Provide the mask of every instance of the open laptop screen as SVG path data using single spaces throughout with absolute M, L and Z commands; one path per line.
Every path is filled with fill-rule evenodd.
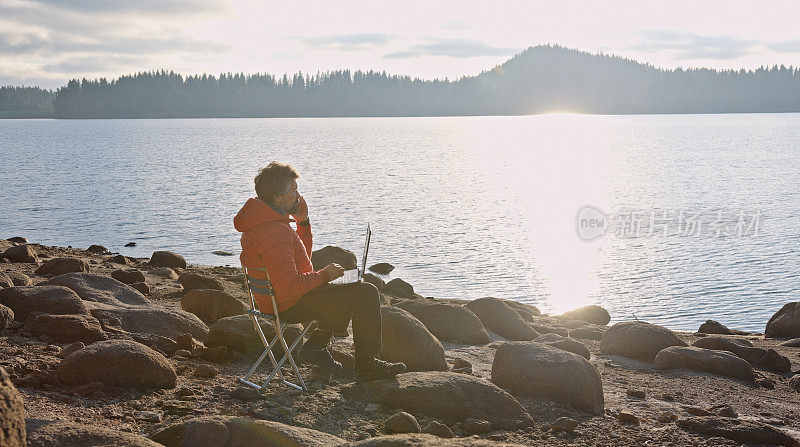
M 367 226 L 365 245 L 362 257 L 362 264 L 361 268 L 358 273 L 360 279 L 366 273 L 366 263 L 371 236 L 371 230 L 369 222 Z

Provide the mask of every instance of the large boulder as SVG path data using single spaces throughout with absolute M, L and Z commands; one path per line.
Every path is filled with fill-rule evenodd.
M 207 324 L 212 324 L 221 318 L 237 315 L 241 315 L 247 313 L 248 307 L 242 301 L 222 291 L 209 289 L 192 289 L 183 296 L 180 301 L 181 308 L 196 315 Z
M 344 442 L 341 438 L 322 432 L 311 429 L 283 424 L 278 422 L 231 416 L 203 416 L 180 422 L 162 428 L 151 435 L 151 439 L 167 447 L 195 446 L 214 447 L 305 447 L 338 445 Z
M 686 343 L 670 330 L 661 326 L 639 321 L 619 322 L 606 330 L 601 339 L 600 346 L 602 352 L 611 355 L 618 355 L 643 361 L 652 362 L 658 352 L 665 348 L 672 346 L 686 346 Z
M 399 308 L 388 306 L 381 306 L 383 348 L 380 354 L 381 358 L 389 361 L 405 363 L 409 371 L 444 371 L 448 369 L 442 344 L 426 329 L 425 325 L 408 312 Z
M 63 382 L 69 384 L 79 384 L 95 382 L 102 382 L 107 385 L 138 388 L 163 388 L 170 389 L 175 387 L 177 378 L 176 372 L 171 362 L 164 356 L 143 344 L 128 340 L 108 340 L 94 343 L 77 351 L 63 359 L 55 371 L 55 375 Z
M 602 326 L 607 325 L 610 321 L 610 316 L 607 310 L 600 306 L 596 305 L 588 305 L 563 313 L 561 316 L 600 325 Z
M 510 307 L 519 313 L 522 318 L 531 323 L 536 321 L 536 319 L 542 315 L 540 310 L 535 306 L 530 304 L 522 303 L 517 301 L 505 299 L 500 299 Z
M 314 268 L 316 270 L 322 269 L 329 264 L 334 263 L 338 264 L 346 270 L 354 269 L 357 268 L 357 262 L 355 254 L 348 250 L 334 246 L 326 246 L 318 250 L 312 252 L 311 260 Z
M 747 340 L 732 339 L 728 338 L 711 336 L 702 338 L 692 343 L 692 346 L 709 349 L 725 351 L 729 352 L 745 360 L 753 366 L 762 368 L 777 372 L 789 372 L 791 369 L 791 361 L 786 357 L 781 355 L 773 349 L 766 349 L 754 347 Z
M 789 447 L 799 447 L 800 443 L 797 439 L 782 431 L 765 423 L 757 421 L 723 417 L 707 416 L 703 417 L 690 417 L 678 420 L 675 425 L 686 431 L 703 435 L 727 438 L 741 444 L 770 445 L 777 445 Z
M 0 272 L 0 289 L 4 288 L 13 287 L 14 285 L 13 281 L 6 273 L 2 272 Z
M 150 301 L 137 290 L 112 278 L 96 274 L 86 273 L 70 273 L 57 276 L 39 285 L 57 285 L 66 287 L 71 289 L 83 300 L 115 306 L 151 306 Z
M 181 255 L 168 251 L 155 251 L 151 256 L 149 263 L 151 266 L 158 267 L 163 267 L 180 268 L 184 269 L 188 266 L 185 260 Z
M 208 326 L 194 314 L 180 310 L 165 309 L 154 305 L 137 307 L 118 307 L 103 305 L 91 309 L 91 314 L 104 324 L 110 324 L 132 333 L 147 333 L 169 338 L 173 338 L 186 333 L 191 333 L 193 337 L 201 340 L 205 338 L 209 330 Z
M 112 271 L 110 275 L 112 278 L 120 282 L 128 285 L 132 284 L 146 281 L 144 274 L 141 270 L 135 269 L 117 269 Z
M 102 446 L 133 447 L 161 447 L 159 444 L 141 435 L 128 432 L 119 431 L 95 425 L 86 425 L 69 421 L 60 421 L 36 419 L 28 419 L 26 423 L 27 427 L 27 447 L 75 446 Z
M 391 408 L 399 408 L 411 413 L 422 413 L 447 422 L 462 422 L 469 418 L 488 420 L 496 428 L 513 429 L 532 425 L 533 421 L 530 415 L 514 397 L 488 381 L 468 375 L 450 372 L 410 372 L 401 374 L 390 380 L 380 380 L 346 386 L 342 391 L 342 395 L 350 399 L 378 403 Z
M 568 335 L 570 338 L 579 339 L 594 340 L 598 341 L 601 340 L 603 335 L 608 328 L 605 326 L 601 326 L 592 324 L 588 324 L 582 327 L 576 328 L 569 330 Z
M 217 279 L 208 275 L 204 275 L 193 272 L 187 272 L 179 276 L 178 280 L 185 291 L 197 289 L 211 289 L 221 291 L 225 290 L 223 284 Z
M 477 316 L 465 307 L 449 303 L 432 300 L 406 300 L 395 305 L 408 312 L 424 324 L 427 329 L 439 340 L 460 344 L 479 345 L 489 343 L 490 339 L 486 330 Z
M 559 335 L 555 333 L 548 333 L 541 336 L 534 340 L 535 342 L 548 345 L 565 351 L 577 354 L 589 360 L 590 358 L 590 352 L 587 346 L 577 340 Z
M 0 304 L 0 330 L 8 328 L 14 320 L 14 312 L 8 307 L 4 305 Z
M 791 302 L 786 304 L 777 312 L 771 317 L 766 326 L 764 336 L 767 338 L 791 338 L 800 337 L 800 302 Z
M 34 335 L 46 335 L 58 342 L 64 343 L 68 343 L 80 341 L 88 344 L 96 341 L 105 340 L 107 336 L 97 319 L 93 317 L 85 315 L 54 315 L 34 313 L 27 320 L 24 326 L 24 330 Z
M 12 246 L 4 251 L 0 256 L 0 258 L 6 258 L 13 262 L 22 263 L 34 263 L 38 262 L 38 257 L 36 251 L 30 245 L 24 244 L 22 245 Z
M 35 270 L 34 274 L 41 276 L 56 276 L 68 273 L 79 272 L 89 272 L 89 264 L 84 260 L 79 258 L 61 257 L 56 257 L 45 262 Z
M 76 314 L 89 315 L 89 310 L 79 296 L 69 288 L 58 286 L 17 286 L 0 290 L 0 303 L 8 307 L 13 311 L 16 320 L 24 322 L 28 317 L 30 313 L 35 312 L 61 315 L 66 314 Z
M 265 350 L 262 342 L 255 329 L 252 318 L 249 314 L 221 318 L 212 324 L 205 339 L 205 345 L 210 348 L 224 346 L 237 351 L 247 353 L 261 353 Z M 289 324 L 284 330 L 284 338 L 289 346 L 293 343 L 302 331 L 302 326 L 298 324 Z M 272 322 L 259 316 L 259 323 L 268 341 L 271 341 L 275 334 Z M 279 358 L 283 355 L 283 350 L 278 342 L 271 351 Z
M 13 281 L 13 286 L 28 286 L 33 285 L 32 279 L 27 275 L 21 272 L 14 271 L 10 271 L 5 274 Z
M 550 346 L 534 342 L 505 342 L 497 349 L 492 367 L 491 378 L 493 383 L 516 394 L 541 397 L 569 404 L 580 410 L 599 415 L 604 409 L 604 399 L 602 381 L 596 369 L 582 356 Z
M 659 369 L 687 369 L 735 378 L 751 382 L 755 382 L 755 376 L 751 366 L 744 360 L 727 352 L 695 347 L 673 346 L 662 350 L 655 356 L 654 366 Z
M 109 252 L 109 250 L 105 247 L 101 245 L 95 244 L 89 246 L 86 250 L 87 252 L 95 254 L 104 254 Z
M 338 447 L 522 447 L 524 444 L 501 442 L 473 437 L 444 439 L 431 434 L 419 433 L 408 433 L 404 434 L 396 434 L 372 437 L 360 441 L 356 441 L 343 444 Z
M 377 288 L 379 292 L 382 290 L 386 283 L 382 279 L 375 275 L 370 273 L 365 273 L 362 277 L 363 281 L 372 284 Z
M 386 283 L 381 290 L 382 293 L 402 298 L 411 298 L 415 296 L 414 290 L 412 285 L 406 282 L 399 278 L 395 278 Z
M 748 332 L 730 329 L 724 325 L 714 320 L 708 320 L 699 327 L 697 332 L 707 334 L 732 335 L 747 335 Z
M 475 314 L 480 320 L 486 328 L 509 340 L 533 340 L 540 335 L 522 318 L 518 312 L 513 309 L 506 303 L 500 299 L 489 297 L 477 299 L 466 304 L 465 307 Z
M 18 447 L 16 446 L 24 447 L 26 443 L 25 410 L 23 400 L 20 394 L 12 383 L 4 368 L 0 366 L 0 446 Z

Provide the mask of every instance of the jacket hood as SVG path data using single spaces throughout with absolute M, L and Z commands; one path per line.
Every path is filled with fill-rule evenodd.
M 282 221 L 289 222 L 289 216 L 280 214 L 263 201 L 256 197 L 249 199 L 237 214 L 234 219 L 234 226 L 237 231 L 244 232 L 256 226 L 273 221 Z

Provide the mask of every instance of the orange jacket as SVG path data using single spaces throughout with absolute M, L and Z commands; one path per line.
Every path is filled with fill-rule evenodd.
M 310 258 L 312 247 L 312 235 L 310 226 L 299 226 L 295 231 L 289 224 L 289 216 L 280 214 L 263 201 L 255 197 L 249 199 L 234 218 L 234 228 L 242 233 L 241 240 L 242 251 L 240 258 L 243 265 L 250 268 L 266 268 L 274 288 L 278 311 L 286 310 L 297 302 L 302 295 L 329 281 L 328 275 L 322 270 L 314 271 Z M 270 297 L 260 294 L 253 294 L 261 312 L 272 314 L 273 309 Z M 263 272 L 254 270 L 249 273 L 256 278 L 265 278 Z

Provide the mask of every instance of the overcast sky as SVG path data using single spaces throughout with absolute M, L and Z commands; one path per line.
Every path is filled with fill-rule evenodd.
M 800 2 L 792 1 L 580 1 L 353 1 L 339 0 L 320 2 L 307 1 L 205 0 L 0 0 L 0 85 L 39 85 L 54 89 L 77 77 L 114 77 L 132 72 L 164 68 L 184 73 L 257 72 L 277 74 L 301 71 L 308 73 L 343 68 L 380 70 L 425 78 L 455 78 L 478 73 L 501 63 L 530 45 L 553 43 L 592 52 L 604 51 L 665 67 L 753 68 L 772 64 L 800 65 Z

